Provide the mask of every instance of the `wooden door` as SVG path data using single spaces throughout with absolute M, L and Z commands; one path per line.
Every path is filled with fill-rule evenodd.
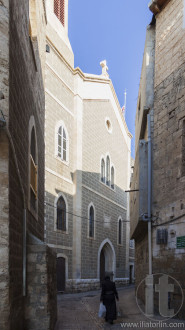
M 65 258 L 61 257 L 57 258 L 57 291 L 60 292 L 64 292 L 65 290 Z

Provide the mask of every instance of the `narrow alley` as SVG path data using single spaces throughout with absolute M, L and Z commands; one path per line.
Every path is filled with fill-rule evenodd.
M 80 330 L 113 329 L 122 329 L 120 328 L 129 329 L 149 329 L 154 328 L 154 324 L 156 329 L 170 329 L 185 328 L 185 321 L 173 319 L 169 319 L 166 323 L 157 324 L 157 321 L 152 321 L 144 316 L 139 309 L 136 302 L 135 295 L 135 286 L 130 286 L 118 289 L 119 299 L 119 309 L 121 313 L 121 317 L 116 320 L 113 325 L 111 325 L 105 322 L 104 319 L 98 317 L 98 313 L 100 296 L 100 291 L 91 291 L 83 293 L 73 294 L 62 294 L 58 295 L 58 320 L 56 325 L 55 330 Z

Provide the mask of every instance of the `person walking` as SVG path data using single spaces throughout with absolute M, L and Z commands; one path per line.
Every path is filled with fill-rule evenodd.
M 105 321 L 107 321 L 111 324 L 113 324 L 113 320 L 116 320 L 117 316 L 116 303 L 115 296 L 118 301 L 119 299 L 118 294 L 116 288 L 115 283 L 110 280 L 110 276 L 105 276 L 105 278 L 103 282 L 102 283 L 102 289 L 100 299 L 100 301 L 101 303 L 102 301 L 106 308 L 106 312 Z

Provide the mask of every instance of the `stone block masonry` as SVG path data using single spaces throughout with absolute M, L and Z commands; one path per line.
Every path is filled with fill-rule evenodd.
M 39 329 L 42 330 L 53 330 L 57 319 L 57 315 L 56 308 L 57 304 L 56 297 L 56 255 L 51 248 L 50 248 L 45 244 L 32 236 L 29 236 L 29 242 L 27 252 L 27 264 L 28 262 L 27 277 L 28 284 L 27 291 L 26 303 L 25 316 L 25 328 L 31 330 Z
M 9 315 L 10 311 L 9 298 L 9 253 L 8 249 L 9 243 L 9 208 L 8 201 L 9 191 L 8 168 L 9 149 L 8 144 L 8 140 L 5 129 L 0 129 L 0 298 L 1 296 L 0 303 L 0 329 L 5 330 L 9 329 Z M 4 99 L 0 99 L 0 109 L 2 109 L 4 114 L 8 119 L 9 109 L 9 40 L 9 1 L 1 1 L 0 4 L 0 73 L 0 92 L 2 92 L 4 96 Z

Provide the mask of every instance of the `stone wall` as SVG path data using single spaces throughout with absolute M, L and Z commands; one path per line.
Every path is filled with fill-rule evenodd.
M 8 139 L 6 133 L 6 129 L 0 128 L 0 297 L 1 295 L 0 304 L 0 329 L 5 330 L 9 329 L 9 315 L 10 311 L 9 296 L 9 255 L 8 251 L 9 241 L 9 204 L 8 200 L 9 190 L 8 171 L 9 169 L 8 160 L 9 156 Z M 9 107 L 9 1 L 5 0 L 0 2 L 0 43 L 1 47 L 0 56 L 0 93 L 2 92 L 4 95 L 4 99 L 0 99 L 0 109 L 2 110 L 8 123 Z M 1 112 L 0 115 L 1 118 Z
M 183 24 L 184 24 L 184 0 L 171 0 L 156 17 L 156 54 L 155 77 L 155 87 L 157 86 L 173 72 L 180 66 L 183 64 L 184 60 L 185 53 L 184 34 Z
M 27 252 L 27 261 L 28 265 L 27 274 L 27 280 L 28 284 L 27 289 L 26 305 L 25 314 L 25 329 L 33 330 L 37 329 L 44 330 L 53 330 L 57 319 L 57 311 L 56 288 L 56 255 L 47 245 L 40 241 L 30 236 Z
M 184 129 L 183 129 L 185 117 L 185 72 L 184 49 L 184 39 L 183 16 L 184 14 L 183 1 L 180 0 L 176 1 L 170 0 L 156 17 L 156 43 L 155 66 L 155 76 L 153 130 L 153 160 L 152 164 L 153 172 L 152 208 L 153 224 L 152 233 L 153 273 L 163 273 L 173 276 L 180 284 L 184 292 L 185 284 L 183 274 L 185 248 L 177 248 L 177 236 L 185 236 L 184 222 L 185 210 L 184 186 L 185 180 L 183 169 L 184 163 Z M 147 236 L 140 241 L 136 242 L 136 285 L 144 278 L 148 272 L 148 247 Z M 157 229 L 165 228 L 168 233 L 168 240 L 166 244 L 157 244 L 156 239 L 156 235 Z M 184 309 L 184 304 L 180 312 L 177 316 L 181 318 L 185 318 Z M 173 296 L 174 301 L 179 299 L 178 294 Z
M 29 37 L 29 1 L 21 1 L 11 1 L 10 12 L 10 42 L 9 46 L 10 56 L 10 81 L 9 114 L 9 126 L 8 128 L 11 142 L 9 146 L 10 155 L 9 160 L 9 206 L 10 236 L 9 247 L 10 297 L 11 303 L 10 316 L 10 328 L 16 330 L 21 330 L 23 326 L 24 317 L 23 282 L 23 208 L 27 209 L 26 213 L 27 217 L 27 230 L 31 232 L 40 239 L 44 239 L 44 116 L 45 106 L 43 80 L 39 52 L 37 36 L 34 40 L 34 45 Z M 38 212 L 37 217 L 30 212 L 29 205 L 29 156 L 30 152 L 29 147 L 29 122 L 32 115 L 35 120 L 35 127 L 37 139 L 37 144 L 39 152 L 38 173 Z M 45 24 L 44 17 L 44 10 L 42 7 L 42 15 L 40 15 L 40 27 L 39 32 L 44 39 L 44 28 Z

